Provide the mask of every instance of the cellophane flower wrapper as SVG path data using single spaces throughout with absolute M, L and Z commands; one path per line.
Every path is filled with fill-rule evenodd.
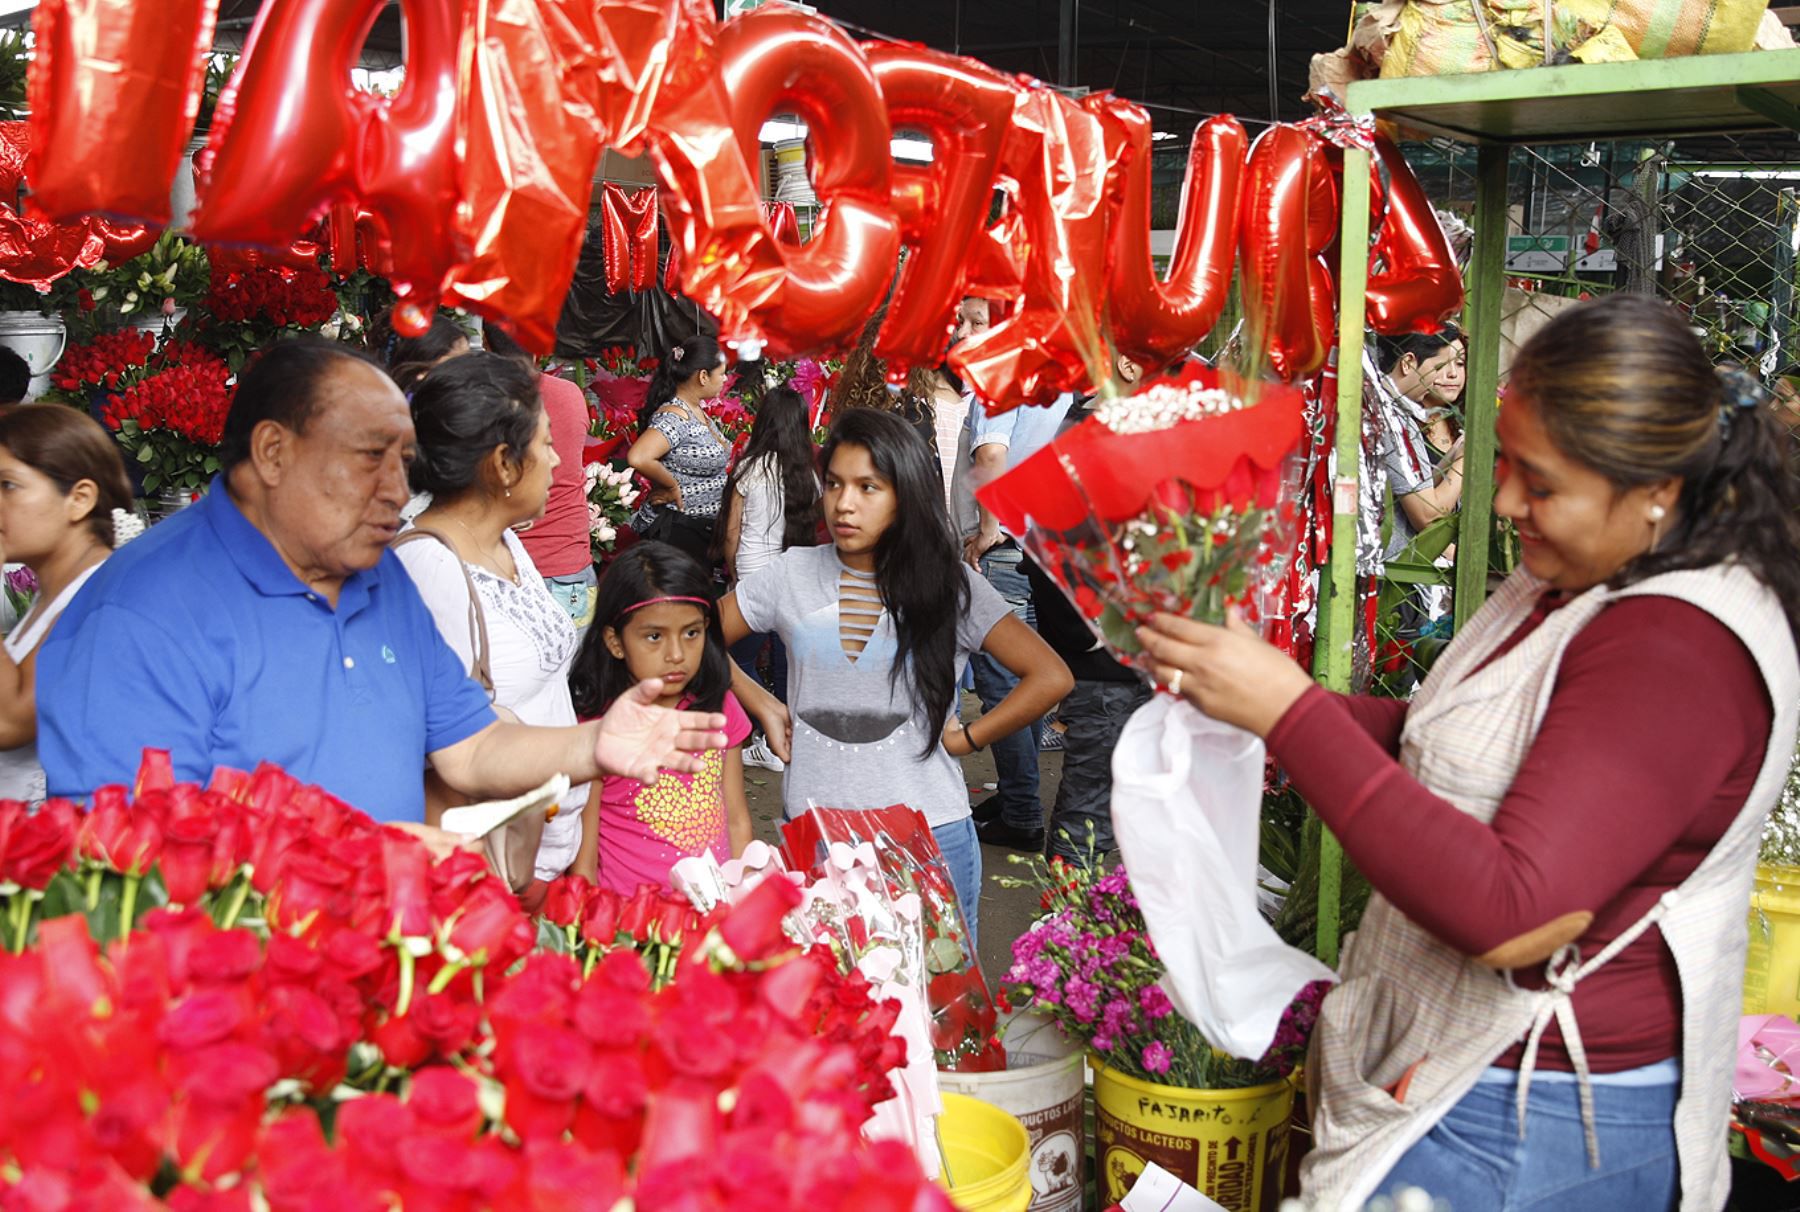
M 924 816 L 915 810 L 899 805 L 873 811 L 814 807 L 783 827 L 785 857 L 792 868 L 812 870 L 819 877 L 831 863 L 835 846 L 871 846 L 882 877 L 881 894 L 905 917 L 906 897 L 916 898 L 921 933 L 925 998 L 931 1017 L 931 1038 L 937 1069 L 962 1072 L 1000 1071 L 1006 1067 L 1004 1050 L 997 1035 L 998 1011 L 976 956 L 949 871 Z M 858 929 L 853 918 L 845 926 Z
M 1158 611 L 1219 624 L 1235 606 L 1254 623 L 1262 619 L 1262 602 L 1277 589 L 1292 548 L 1299 468 L 1291 457 L 1305 433 L 1301 394 L 1281 385 L 1244 383 L 1199 366 L 1148 383 L 1133 395 L 1100 402 L 1094 414 L 976 494 L 1012 533 L 1025 533 L 1025 547 L 1117 659 L 1150 675 L 1134 630 Z

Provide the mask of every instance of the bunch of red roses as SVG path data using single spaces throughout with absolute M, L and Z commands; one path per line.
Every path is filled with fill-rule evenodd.
M 0 874 L 11 953 L 0 959 L 0 1206 L 39 1209 L 588 1209 L 632 1199 L 638 1209 L 948 1209 L 903 1146 L 863 1145 L 858 1134 L 902 1049 L 891 1037 L 893 1010 L 823 955 L 797 951 L 779 926 L 799 894 L 784 882 L 728 911 L 679 923 L 690 943 L 660 986 L 630 934 L 581 909 L 596 940 L 593 962 L 531 951 L 534 925 L 478 856 L 462 850 L 436 861 L 421 843 L 266 765 L 253 774 L 221 770 L 207 789 L 173 782 L 165 755 L 150 753 L 136 789 L 102 788 L 86 811 L 56 800 L 37 813 L 0 803 Z M 622 916 L 656 937 L 648 899 Z
M 324 270 L 268 266 L 227 270 L 216 265 L 212 267 L 210 288 L 202 304 L 203 310 L 216 322 L 238 324 L 261 320 L 278 328 L 288 327 L 308 329 L 320 327 L 335 314 L 340 303 Z
M 155 337 L 151 333 L 129 328 L 98 335 L 88 342 L 69 346 L 56 364 L 51 376 L 52 385 L 61 392 L 79 396 L 92 389 L 116 390 L 123 384 L 127 385 L 146 368 L 155 347 Z M 85 398 L 76 401 L 85 404 Z
M 202 347 L 186 341 L 171 341 L 151 356 L 142 376 L 108 399 L 101 416 L 129 457 L 145 467 L 144 486 L 147 493 L 167 487 L 192 493 L 199 491 L 220 468 L 216 455 L 231 403 L 231 373 L 226 362 Z

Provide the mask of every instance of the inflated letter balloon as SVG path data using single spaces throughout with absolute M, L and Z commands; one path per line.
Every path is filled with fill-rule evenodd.
M 520 342 L 537 353 L 548 353 L 586 230 L 593 180 L 605 134 L 598 115 L 600 37 L 593 0 L 473 0 L 475 28 L 467 44 L 473 59 L 459 125 L 465 150 L 455 225 L 470 256 L 450 270 L 444 285 L 445 301 L 508 323 Z
M 1382 267 L 1370 273 L 1366 294 L 1369 325 L 1378 333 L 1393 335 L 1409 332 L 1434 332 L 1463 305 L 1464 285 L 1452 252 L 1427 196 L 1396 145 L 1387 136 L 1376 133 L 1376 155 L 1387 174 L 1386 208 L 1375 250 Z
M 612 293 L 647 289 L 655 284 L 657 265 L 657 215 L 655 189 L 644 188 L 628 196 L 621 186 L 608 182 L 602 188 L 603 266 L 608 291 Z
M 1196 128 L 1181 196 L 1177 240 L 1166 281 L 1157 280 L 1149 245 L 1152 131 L 1149 115 L 1139 107 L 1117 99 L 1106 116 L 1126 126 L 1128 140 L 1119 213 L 1113 225 L 1108 274 L 1108 311 L 1110 335 L 1116 348 L 1148 368 L 1159 367 L 1185 354 L 1215 327 L 1228 296 L 1237 252 L 1239 190 L 1248 139 L 1238 120 L 1226 115 L 1211 118 Z
M 785 201 L 776 202 L 767 201 L 763 202 L 763 213 L 773 235 L 778 242 L 798 247 L 802 243 L 798 223 L 797 213 L 793 203 Z
M 401 0 L 408 45 L 404 83 L 391 100 L 356 89 L 351 78 L 367 30 L 385 0 L 282 0 L 261 7 L 242 61 L 220 101 L 212 135 L 201 161 L 199 201 L 193 224 L 196 237 L 207 242 L 285 248 L 333 202 L 359 201 L 382 231 L 397 294 L 421 296 L 421 311 L 434 303 L 447 270 L 466 256 L 453 224 L 458 196 L 457 122 L 462 6 L 457 0 Z
M 650 136 L 664 184 L 671 237 L 681 251 L 682 290 L 718 318 L 723 332 L 737 337 L 765 339 L 776 357 L 847 345 L 873 311 L 894 271 L 900 236 L 891 201 L 890 130 L 875 78 L 854 44 L 832 24 L 807 13 L 767 7 L 738 18 L 717 29 L 717 71 L 701 74 L 690 94 L 658 110 Z M 813 188 L 824 205 L 807 244 L 793 248 L 776 239 L 763 219 L 752 166 L 760 155 L 760 125 L 777 112 L 797 112 L 810 128 Z
M 919 130 L 929 136 L 934 155 L 929 165 L 895 165 L 893 197 L 902 225 L 902 239 L 914 251 L 900 272 L 875 348 L 893 374 L 916 364 L 935 366 L 941 359 L 970 275 L 967 251 L 986 224 L 1002 150 L 1021 88 L 975 61 L 901 44 L 865 42 L 862 47 L 880 85 L 891 129 Z
M 1309 375 L 1323 365 L 1331 345 L 1335 310 L 1335 280 L 1323 255 L 1337 236 L 1338 199 L 1324 143 L 1316 134 L 1285 123 L 1269 128 L 1251 148 L 1242 200 L 1240 231 L 1242 274 L 1240 291 L 1253 350 L 1264 355 L 1278 378 L 1291 382 Z
M 29 172 L 35 208 L 55 219 L 72 219 L 92 213 L 162 227 L 170 221 L 170 187 L 197 116 L 217 10 L 217 0 L 41 0 L 33 16 L 34 56 L 29 70 L 30 120 L 34 136 Z
M 1022 295 L 1015 311 L 999 324 L 958 344 L 949 354 L 950 364 L 994 413 L 1025 403 L 1049 404 L 1062 392 L 1083 392 L 1108 375 L 1101 325 L 1108 225 L 1117 208 L 1106 184 L 1124 148 L 1123 129 L 1105 126 L 1097 115 L 1103 97 L 1088 97 L 1079 105 L 1044 87 L 1033 87 L 1021 98 L 1003 157 L 1002 174 L 1014 181 L 1027 244 Z
M 597 112 L 607 145 L 625 155 L 639 155 L 652 113 L 665 104 L 665 84 L 677 97 L 694 86 L 696 70 L 710 60 L 710 31 L 717 27 L 711 0 L 599 0 L 597 7 L 599 50 L 597 69 Z

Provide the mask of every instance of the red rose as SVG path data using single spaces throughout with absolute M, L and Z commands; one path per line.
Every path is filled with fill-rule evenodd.
M 383 923 L 386 929 L 407 937 L 428 937 L 432 932 L 430 881 L 431 854 L 417 837 L 389 827 L 381 835 L 381 862 L 385 879 Z
M 582 1212 L 613 1207 L 627 1196 L 624 1161 L 618 1153 L 610 1151 L 592 1152 L 576 1144 L 565 1145 L 547 1141 L 533 1141 L 526 1148 L 527 1185 L 531 1206 L 538 1212 Z
M 4 854 L 0 856 L 0 879 L 9 880 L 25 888 L 41 890 L 47 887 L 57 873 L 75 862 L 77 835 L 76 814 L 72 804 L 61 800 L 52 800 L 37 812 L 13 820 L 9 833 L 4 838 Z
M 263 1050 L 246 1044 L 228 1043 L 209 1047 L 185 1059 L 179 1080 L 184 1095 L 177 1103 L 177 1155 L 184 1166 L 200 1164 L 202 1176 L 211 1181 L 241 1169 L 251 1154 L 264 1107 L 265 1090 L 280 1076 L 274 1060 Z
M 786 878 L 775 877 L 763 880 L 744 900 L 734 906 L 720 927 L 723 940 L 740 959 L 753 962 L 766 959 L 778 951 L 793 948 L 782 929 L 782 923 L 787 914 L 800 903 L 802 896 L 798 888 Z
M 591 882 L 581 875 L 567 875 L 552 882 L 549 886 L 541 915 L 558 926 L 573 926 L 579 922 L 594 887 Z
M 581 922 L 582 937 L 588 944 L 603 948 L 610 947 L 618 940 L 621 899 L 617 893 L 609 888 L 596 888 L 590 894 L 585 906 Z
M 267 1001 L 266 1034 L 281 1072 L 307 1082 L 316 1093 L 327 1092 L 343 1079 L 351 1038 L 335 1009 L 311 989 L 287 986 L 270 991 Z
M 650 1032 L 651 1016 L 645 993 L 621 987 L 603 980 L 590 980 L 584 983 L 575 1000 L 573 1019 L 575 1026 L 593 1042 L 607 1048 L 635 1047 Z M 641 970 L 641 965 L 633 954 L 620 953 Z
M 424 1069 L 412 1076 L 406 1104 L 413 1110 L 418 1128 L 422 1131 L 466 1142 L 472 1142 L 480 1131 L 482 1118 L 476 1086 L 470 1078 L 455 1069 L 436 1066 Z
M 451 941 L 459 950 L 479 961 L 503 966 L 531 947 L 529 940 L 523 949 L 517 949 L 516 928 L 523 926 L 530 933 L 529 922 L 520 911 L 514 898 L 495 880 L 478 882 L 467 894 L 451 928 Z
M 453 997 L 446 993 L 426 994 L 415 997 L 409 1011 L 414 1031 L 435 1049 L 438 1054 L 447 1058 L 455 1057 L 473 1042 L 480 1017 L 480 1007 L 477 1003 Z
M 575 1113 L 575 1100 L 583 1089 L 593 1057 L 592 1047 L 583 1036 L 571 1029 L 539 1022 L 521 1024 L 496 1059 L 506 1085 L 506 1121 L 523 1140 L 553 1140 L 569 1128 Z

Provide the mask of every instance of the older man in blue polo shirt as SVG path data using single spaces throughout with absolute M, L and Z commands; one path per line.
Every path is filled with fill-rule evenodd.
M 389 544 L 398 530 L 415 438 L 407 401 L 381 370 L 340 345 L 294 340 L 273 346 L 241 377 L 226 426 L 219 475 L 202 500 L 108 560 L 65 612 L 38 660 L 39 749 L 52 795 L 79 797 L 106 783 L 130 783 L 145 747 L 169 749 L 178 778 L 204 782 L 219 765 L 248 769 L 268 759 L 384 821 L 417 822 L 424 818 L 423 772 L 428 759 L 450 786 L 478 798 L 518 795 L 560 771 L 578 782 L 613 773 L 653 778 L 660 767 L 695 769 L 692 751 L 722 745 L 723 717 L 655 708 L 660 683 L 647 683 L 598 722 L 557 730 L 502 722 L 443 639 Z

